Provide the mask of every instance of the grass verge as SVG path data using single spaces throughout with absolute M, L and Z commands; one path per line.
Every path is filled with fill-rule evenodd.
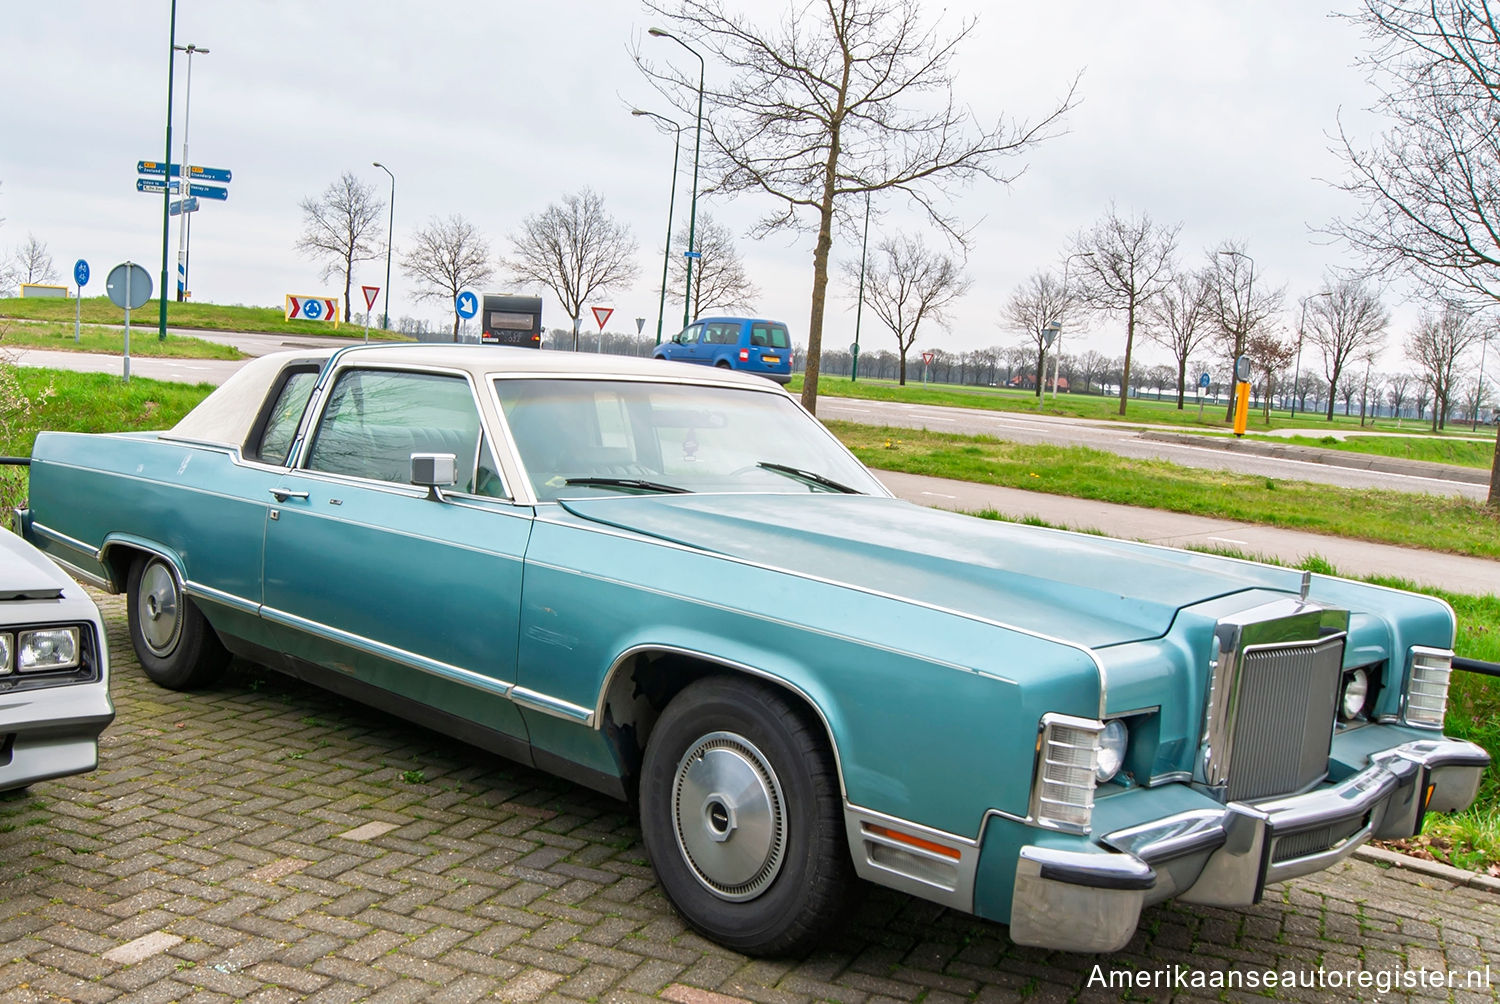
M 11 348 L 28 348 L 124 355 L 124 334 L 122 328 L 91 324 L 81 325 L 76 343 L 72 323 L 25 321 L 9 321 L 0 327 L 0 346 Z M 131 356 L 236 360 L 248 357 L 236 347 L 175 334 L 164 341 L 157 338 L 154 327 L 142 328 L 132 324 Z
M 301 336 L 337 335 L 361 337 L 364 328 L 351 324 L 341 324 L 336 329 L 332 323 L 286 321 L 283 308 L 167 301 L 167 322 L 169 327 L 220 331 L 293 334 Z M 32 298 L 0 298 L 0 317 L 61 322 L 71 324 L 78 304 L 72 299 Z M 103 296 L 83 298 L 81 304 L 83 322 L 101 324 L 119 324 L 123 322 L 123 311 Z M 156 328 L 160 314 L 159 300 L 150 300 L 132 313 L 132 328 L 139 322 L 149 331 Z M 370 339 L 409 341 L 407 336 L 377 329 L 371 328 Z
M 998 439 L 838 422 L 826 423 L 865 464 L 877 468 L 1280 527 L 1304 531 L 1487 558 L 1500 558 L 1500 515 L 1479 503 L 1456 497 L 1353 489 L 1177 466 L 1165 461 L 1127 459 L 1089 448 L 1015 443 Z

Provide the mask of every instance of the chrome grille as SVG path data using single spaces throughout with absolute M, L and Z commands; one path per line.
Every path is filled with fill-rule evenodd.
M 1281 837 L 1276 841 L 1272 854 L 1272 862 L 1278 864 L 1331 850 L 1366 827 L 1369 821 L 1369 813 L 1361 816 L 1334 824 Z
M 1243 650 L 1235 691 L 1231 699 L 1231 751 L 1225 797 L 1231 800 L 1249 800 L 1301 791 L 1325 776 L 1336 710 L 1345 639 L 1341 633 L 1321 640 L 1252 646 Z

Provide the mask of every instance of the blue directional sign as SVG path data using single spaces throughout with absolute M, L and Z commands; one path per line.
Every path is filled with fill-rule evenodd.
M 701 252 L 697 251 L 684 251 L 684 257 L 691 259 L 698 259 L 702 257 Z
M 232 172 L 228 169 L 212 168 L 193 165 L 189 167 L 190 180 L 194 182 L 203 181 L 222 183 L 226 184 L 232 182 Z
M 458 295 L 455 302 L 455 311 L 463 319 L 471 319 L 478 313 L 479 305 L 477 297 L 473 292 L 465 290 Z
M 164 181 L 141 178 L 137 180 L 137 191 L 142 192 L 159 194 L 165 192 L 170 184 L 170 191 L 174 194 L 179 191 L 180 182 L 176 181 L 169 182 Z
M 75 262 L 74 271 L 75 284 L 80 287 L 87 285 L 90 277 L 90 271 L 88 263 L 84 259 L 80 259 Z
M 227 200 L 228 194 L 228 188 L 203 184 L 195 180 L 191 180 L 188 185 L 191 195 L 222 201 Z
M 185 200 L 176 200 L 171 202 L 169 206 L 169 215 L 174 216 L 180 215 L 184 212 L 192 213 L 199 210 L 199 203 L 196 197 L 191 197 Z
M 317 320 L 321 318 L 323 310 L 322 303 L 316 299 L 311 299 L 303 304 L 302 311 L 304 316 L 310 320 Z
M 1209 374 L 1205 372 L 1201 374 L 1198 380 L 1198 386 L 1203 389 L 1208 389 L 1211 383 L 1211 379 Z
M 161 162 L 142 160 L 137 163 L 137 173 L 150 175 L 163 176 L 167 175 L 167 167 Z M 170 177 L 180 177 L 180 165 L 173 163 L 170 167 Z

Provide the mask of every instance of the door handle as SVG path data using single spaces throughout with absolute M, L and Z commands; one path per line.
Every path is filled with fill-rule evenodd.
M 284 502 L 290 499 L 306 499 L 310 497 L 308 491 L 296 491 L 280 488 L 273 488 L 268 491 L 279 502 Z

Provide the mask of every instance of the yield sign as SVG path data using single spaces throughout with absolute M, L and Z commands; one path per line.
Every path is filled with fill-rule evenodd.
M 591 309 L 595 317 L 602 334 L 606 322 L 613 312 L 613 308 L 607 307 L 592 307 Z
M 362 291 L 367 305 L 367 309 L 373 309 L 374 302 L 376 301 L 379 291 L 379 286 L 362 285 Z
M 934 358 L 934 352 L 925 352 L 921 354 L 924 364 L 930 365 Z

